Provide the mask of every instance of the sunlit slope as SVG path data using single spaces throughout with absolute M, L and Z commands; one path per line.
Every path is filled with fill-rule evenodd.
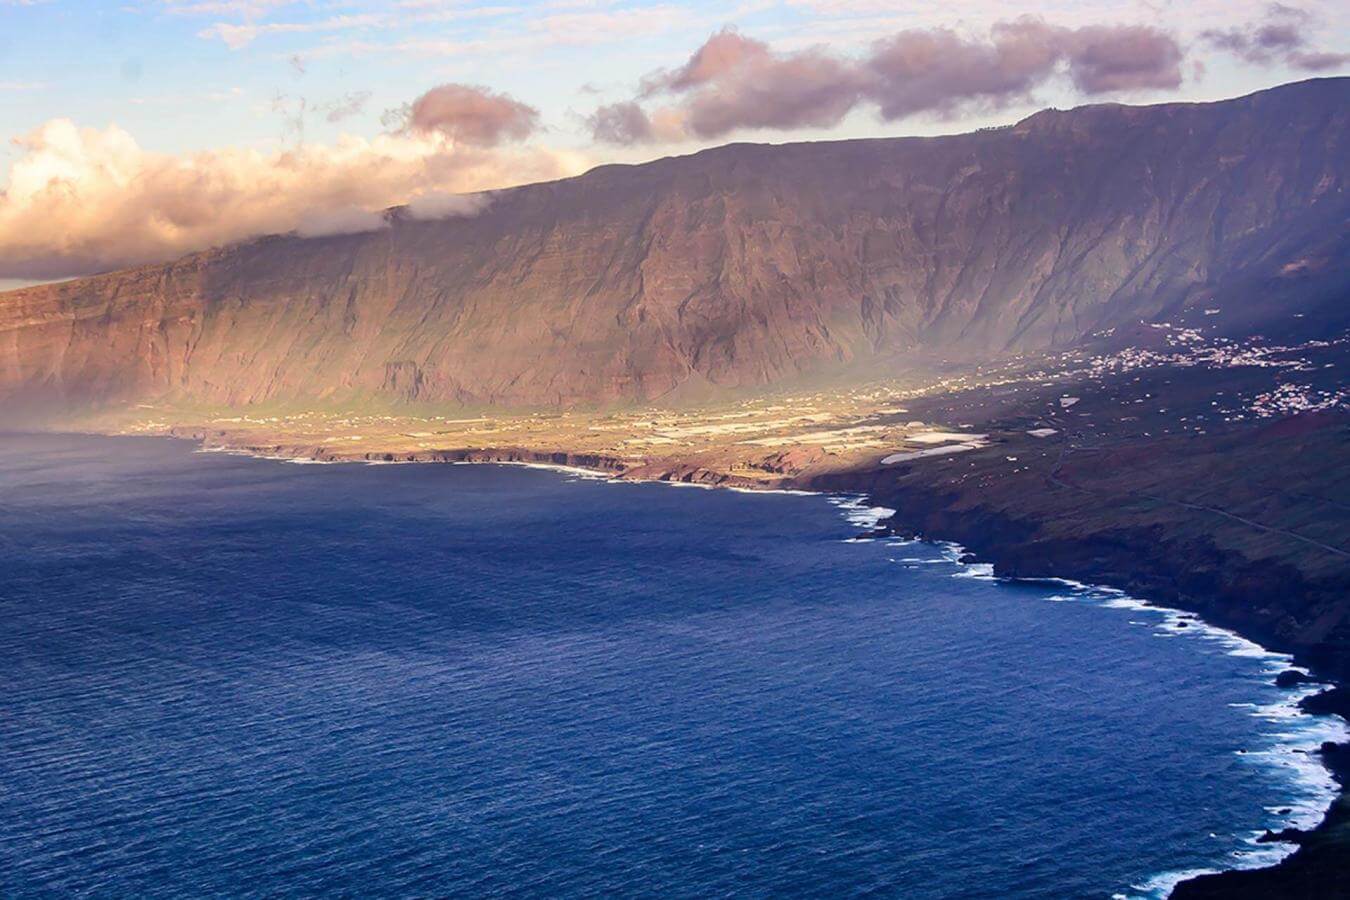
M 1039 113 L 1010 128 L 949 137 L 727 147 L 639 166 L 606 166 L 578 178 L 503 191 L 478 216 L 421 222 L 397 215 L 385 230 L 324 238 L 271 237 L 158 265 L 0 295 L 0 403 L 29 409 L 171 398 L 212 404 L 384 400 L 522 407 L 590 405 L 700 397 L 836 370 L 873 374 L 925 358 L 972 359 L 1073 344 L 1101 329 L 1215 305 L 1234 329 L 1261 330 L 1302 313 L 1341 324 L 1348 269 L 1350 79 L 1321 79 L 1219 103 L 1134 107 L 1111 105 Z

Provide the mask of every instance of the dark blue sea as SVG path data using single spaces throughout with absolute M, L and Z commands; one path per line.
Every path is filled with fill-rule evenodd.
M 1270 679 L 1288 660 L 1110 592 L 1062 584 L 1001 584 L 942 545 L 854 540 L 871 516 L 856 500 L 613 483 L 512 466 L 305 465 L 198 452 L 172 439 L 0 436 L 0 893 L 3 897 L 853 896 L 1003 898 L 1162 895 L 1180 872 L 1256 864 L 1283 851 L 1249 842 L 1262 828 L 1316 818 L 1329 797 L 1326 776 L 1303 751 L 1336 730 L 1325 721 L 1298 716 Z

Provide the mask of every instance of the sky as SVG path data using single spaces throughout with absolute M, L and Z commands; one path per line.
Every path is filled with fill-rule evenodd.
M 0 288 L 170 259 L 192 251 L 268 233 L 320 234 L 381 228 L 385 208 L 406 203 L 417 216 L 472 215 L 491 201 L 491 189 L 574 174 L 606 162 L 637 162 L 741 140 L 770 142 L 947 133 L 1012 122 L 1046 106 L 1222 99 L 1298 79 L 1350 73 L 1350 26 L 1328 0 L 1271 3 L 1266 0 L 1048 0 L 1032 3 L 961 0 L 727 0 L 716 2 L 593 0 L 120 0 L 0 0 Z

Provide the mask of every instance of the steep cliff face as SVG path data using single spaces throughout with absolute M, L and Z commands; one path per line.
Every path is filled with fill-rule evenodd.
M 272 237 L 159 265 L 0 295 L 0 404 L 66 404 L 172 398 L 226 404 L 382 397 L 502 405 L 596 404 L 756 386 L 836 368 L 879 372 L 925 353 L 970 359 L 1071 344 L 1102 328 L 1169 315 L 1185 305 L 1221 305 L 1232 327 L 1260 328 L 1297 310 L 1344 319 L 1343 289 L 1350 280 L 1350 79 L 1322 79 L 1220 103 L 1145 107 L 1101 106 L 1039 113 L 1013 127 L 945 138 L 732 146 L 644 165 L 602 167 L 578 178 L 504 191 L 477 217 L 426 222 L 400 218 L 383 231 L 325 238 Z

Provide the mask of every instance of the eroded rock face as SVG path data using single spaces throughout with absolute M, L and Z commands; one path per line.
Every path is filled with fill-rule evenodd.
M 152 266 L 0 295 L 0 402 L 18 405 L 102 403 L 169 398 L 241 405 L 271 400 L 390 399 L 525 406 L 587 404 L 693 396 L 837 369 L 874 374 L 926 353 L 964 359 L 1068 345 L 1097 330 L 1221 301 L 1227 321 L 1255 329 L 1296 309 L 1341 318 L 1349 261 L 1350 79 L 1321 79 L 1220 103 L 1045 111 L 1010 128 L 950 137 L 727 147 L 639 166 L 604 166 L 578 178 L 504 191 L 476 218 L 398 222 L 383 232 L 321 238 L 273 237 Z

